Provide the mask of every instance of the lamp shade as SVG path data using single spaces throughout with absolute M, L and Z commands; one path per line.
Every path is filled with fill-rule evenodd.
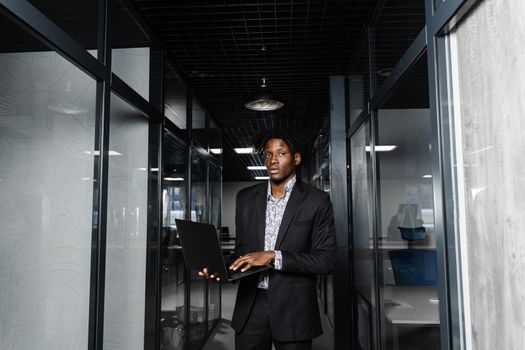
M 263 87 L 251 98 L 245 103 L 245 107 L 252 110 L 259 111 L 271 111 L 276 110 L 281 108 L 285 105 L 277 95 L 267 88 Z

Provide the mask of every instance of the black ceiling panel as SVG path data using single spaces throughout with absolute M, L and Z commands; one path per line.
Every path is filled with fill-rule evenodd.
M 223 180 L 250 180 L 255 174 L 246 170 L 246 166 L 260 163 L 255 155 L 238 155 L 233 153 L 233 147 L 247 147 L 255 133 L 270 127 L 283 127 L 296 130 L 313 141 L 328 113 L 328 74 L 344 74 L 352 53 L 357 44 L 376 1 L 371 0 L 321 1 L 207 1 L 133 0 L 139 10 L 167 48 L 169 56 L 174 60 L 214 119 L 223 130 Z M 249 110 L 244 107 L 247 98 L 259 88 L 262 77 L 266 77 L 268 86 L 284 100 L 285 106 L 278 111 L 261 113 Z

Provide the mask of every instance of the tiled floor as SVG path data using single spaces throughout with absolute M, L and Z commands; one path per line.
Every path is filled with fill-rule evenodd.
M 222 287 L 222 319 L 219 325 L 215 328 L 214 332 L 204 346 L 202 350 L 234 350 L 234 332 L 231 328 L 230 325 L 237 289 L 237 285 L 224 283 Z M 334 350 L 333 339 L 333 334 L 332 329 L 323 315 L 322 317 L 324 334 L 314 340 L 313 345 L 313 350 Z

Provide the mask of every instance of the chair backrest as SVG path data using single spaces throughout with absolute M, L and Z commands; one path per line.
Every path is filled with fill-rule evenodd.
M 437 281 L 437 273 L 436 250 L 421 249 L 401 249 L 399 250 L 391 250 L 388 252 L 391 262 L 394 275 L 394 279 L 397 285 L 436 285 Z
M 222 240 L 226 239 L 226 240 L 230 238 L 229 231 L 229 227 L 227 226 L 222 226 L 221 229 L 221 234 L 220 236 Z

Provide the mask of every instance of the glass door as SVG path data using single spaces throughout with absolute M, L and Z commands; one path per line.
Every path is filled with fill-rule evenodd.
M 370 121 L 362 125 L 350 138 L 350 156 L 351 172 L 350 176 L 352 193 L 351 201 L 352 231 L 353 263 L 354 288 L 355 295 L 357 335 L 355 342 L 357 350 L 365 350 L 374 349 L 374 338 L 375 327 L 371 326 L 375 323 L 375 278 L 373 222 L 372 169 L 370 152 L 366 150 L 370 148 Z
M 186 324 L 186 307 L 185 303 L 186 277 L 186 271 L 176 226 L 175 219 L 187 219 L 187 200 L 188 182 L 186 177 L 188 152 L 187 145 L 177 139 L 172 133 L 165 130 L 163 144 L 162 204 L 161 254 L 161 321 L 161 349 L 181 350 L 185 348 Z
M 377 203 L 376 227 L 377 245 L 377 260 L 379 317 L 381 349 L 440 349 L 440 327 L 435 234 L 431 152 L 431 130 L 426 55 L 424 53 L 401 79 L 394 90 L 373 115 L 376 123 L 376 139 L 373 148 L 376 157 Z
M 221 167 L 212 161 L 208 161 L 209 167 L 209 204 L 210 202 L 209 210 L 210 218 L 209 223 L 214 225 L 217 230 L 217 234 L 219 234 L 221 226 L 221 204 L 222 190 Z M 210 280 L 208 291 L 208 330 L 211 331 L 221 317 L 221 284 Z
M 198 275 L 198 271 L 191 270 L 189 278 L 190 286 L 189 334 L 189 343 L 190 349 L 197 349 L 205 338 L 207 331 L 207 314 L 206 305 L 207 281 Z M 207 160 L 197 151 L 192 149 L 191 162 L 191 194 L 190 213 L 191 221 L 200 222 L 208 222 L 207 205 Z

